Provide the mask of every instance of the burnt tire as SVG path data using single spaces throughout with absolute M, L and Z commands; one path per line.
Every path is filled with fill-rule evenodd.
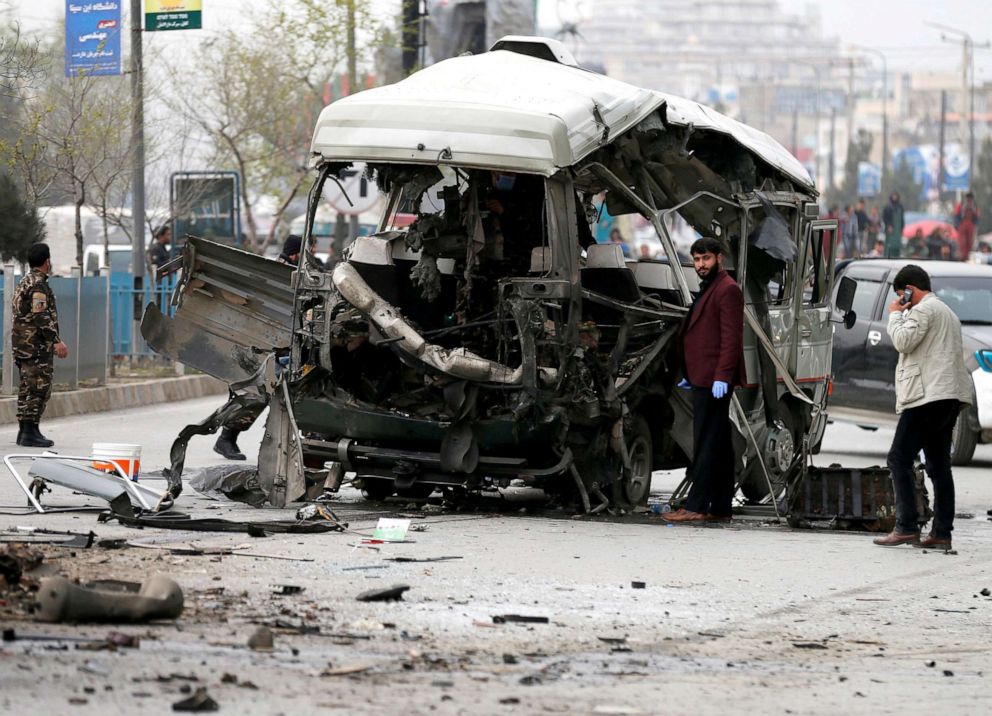
M 628 453 L 631 465 L 630 474 L 624 476 L 623 483 L 623 497 L 631 506 L 646 505 L 650 491 L 653 462 L 653 443 L 650 427 L 645 419 L 636 415 L 626 436 Z
M 362 476 L 362 494 L 365 499 L 373 501 L 382 501 L 391 496 L 394 492 L 394 485 L 393 480 L 369 476 Z
M 956 466 L 964 466 L 970 463 L 974 455 L 978 440 L 978 433 L 970 428 L 976 421 L 972 420 L 974 408 L 967 406 L 960 411 L 952 433 L 951 454 L 951 465 Z
M 773 488 L 777 498 L 785 488 L 784 479 L 784 471 L 795 457 L 797 451 L 801 449 L 801 423 L 786 401 L 780 401 L 778 413 L 779 422 L 771 435 L 769 427 L 764 427 L 756 434 L 759 444 L 766 449 L 764 456 Z M 758 503 L 769 495 L 768 482 L 758 459 L 754 459 L 744 468 L 745 475 L 740 484 L 740 491 L 749 503 Z M 791 450 L 785 441 L 791 441 Z M 778 456 L 774 460 L 769 458 L 773 455 Z

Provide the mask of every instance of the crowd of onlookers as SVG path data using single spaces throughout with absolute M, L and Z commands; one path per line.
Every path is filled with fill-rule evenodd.
M 846 205 L 842 212 L 837 205 L 830 207 L 825 217 L 838 219 L 838 239 L 835 243 L 838 258 L 880 257 L 964 261 L 976 261 L 992 262 L 992 245 L 985 241 L 978 241 L 976 235 L 981 214 L 971 191 L 956 205 L 950 222 L 933 219 L 924 219 L 907 225 L 904 210 L 898 193 L 894 192 L 881 210 L 876 206 L 867 209 L 863 198 L 855 204 Z
M 869 257 L 967 261 L 992 264 L 992 242 L 979 240 L 977 230 L 981 214 L 971 191 L 955 207 L 950 221 L 928 216 L 909 224 L 898 192 L 893 192 L 884 206 L 868 206 L 864 198 L 841 209 L 838 205 L 831 206 L 823 218 L 838 219 L 838 234 L 834 243 L 837 259 Z M 650 260 L 662 253 L 660 245 L 638 239 L 629 240 L 610 218 L 599 225 L 603 232 L 596 237 L 602 242 L 608 231 L 607 241 L 621 245 L 625 258 L 633 260 Z M 637 237 L 639 230 L 636 225 L 625 227 Z M 681 260 L 688 260 L 688 256 L 682 256 L 681 244 L 676 240 Z M 653 236 L 653 228 L 644 220 L 645 227 Z

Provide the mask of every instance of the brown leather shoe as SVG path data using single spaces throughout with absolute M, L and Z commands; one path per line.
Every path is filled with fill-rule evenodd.
M 666 521 L 675 523 L 690 522 L 705 522 L 709 520 L 709 515 L 702 513 L 688 511 L 682 508 L 675 512 L 664 514 L 662 516 Z
M 731 522 L 733 518 L 732 519 L 732 515 L 719 516 L 712 514 L 707 514 L 706 517 L 707 521 L 714 522 Z
M 886 535 L 873 540 L 875 545 L 890 547 L 905 544 L 920 544 L 920 536 L 919 532 L 905 533 L 894 530 Z
M 949 550 L 952 548 L 952 542 L 951 538 L 944 538 L 935 536 L 932 532 L 919 542 L 914 544 L 915 547 L 926 548 Z

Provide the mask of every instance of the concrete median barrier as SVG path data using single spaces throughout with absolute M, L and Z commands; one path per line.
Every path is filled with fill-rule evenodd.
M 208 375 L 194 375 L 114 384 L 92 388 L 54 392 L 45 410 L 44 419 L 124 409 L 191 399 L 212 395 L 227 394 L 227 384 Z M 0 398 L 0 424 L 16 423 L 16 396 Z

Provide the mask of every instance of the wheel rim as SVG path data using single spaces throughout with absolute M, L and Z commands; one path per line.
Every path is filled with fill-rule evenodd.
M 651 462 L 650 447 L 647 440 L 640 436 L 634 439 L 628 448 L 631 468 L 630 473 L 625 481 L 624 490 L 626 499 L 632 504 L 639 504 L 647 495 L 650 488 L 651 476 Z
M 780 423 L 776 423 L 774 428 L 769 432 L 765 456 L 767 469 L 774 485 L 778 488 L 776 484 L 792 462 L 795 454 L 795 444 L 790 428 Z

